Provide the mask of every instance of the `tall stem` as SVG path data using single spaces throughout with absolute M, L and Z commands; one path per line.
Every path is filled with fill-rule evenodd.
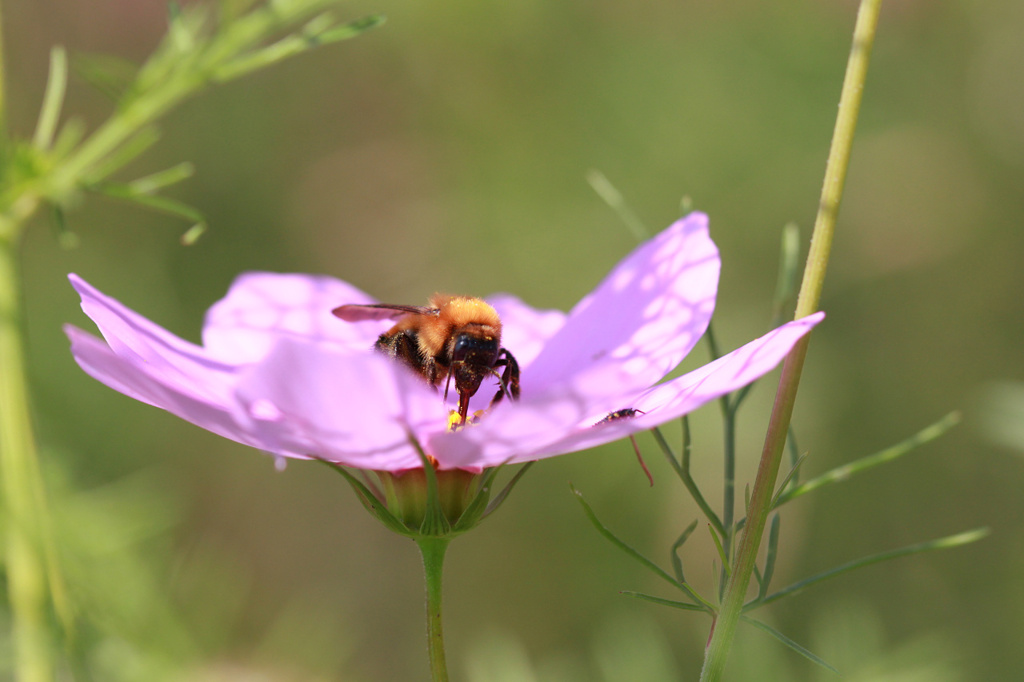
M 746 525 L 729 582 L 706 650 L 701 682 L 718 681 L 724 670 L 726 659 L 741 613 L 768 515 L 809 340 L 806 336 L 792 350 L 785 361 L 751 498 Z M 861 0 L 838 113 L 810 249 L 795 313 L 797 319 L 813 314 L 819 303 L 847 169 L 868 66 L 882 0 Z
M 3 5 L 0 1 L 0 145 L 6 145 L 6 76 L 4 54 L 3 25 Z
M 442 623 L 442 574 L 444 555 L 451 538 L 439 537 L 421 537 L 416 540 L 422 555 L 424 567 L 426 587 L 427 632 L 431 678 L 432 682 L 449 682 L 444 646 Z
M 47 625 L 47 574 L 39 529 L 41 521 L 34 512 L 41 507 L 37 496 L 41 494 L 38 462 L 30 417 L 28 392 L 24 368 L 24 352 L 16 244 L 7 240 L 0 240 L 0 465 L 5 512 L 7 582 L 13 625 L 15 679 L 19 682 L 45 682 L 52 679 L 50 640 Z

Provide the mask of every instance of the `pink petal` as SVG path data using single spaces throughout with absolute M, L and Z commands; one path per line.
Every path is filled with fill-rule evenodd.
M 373 298 L 351 285 L 331 277 L 261 272 L 249 272 L 236 278 L 226 296 L 208 309 L 203 328 L 203 343 L 210 356 L 237 363 L 255 362 L 267 354 L 278 339 L 286 335 L 336 346 L 340 348 L 361 351 L 371 348 L 378 335 L 394 323 L 347 323 L 333 316 L 330 310 L 346 303 L 373 303 Z
M 234 418 L 232 406 L 202 397 L 201 391 L 183 390 L 172 382 L 168 382 L 158 373 L 152 374 L 153 367 L 136 357 L 119 355 L 100 339 L 68 324 L 65 331 L 71 342 L 71 350 L 75 359 L 86 373 L 115 390 L 142 402 L 164 409 L 181 418 L 216 434 L 247 445 L 267 450 L 267 445 L 247 432 Z
M 486 298 L 488 302 L 496 309 L 502 321 L 502 346 L 512 353 L 522 369 L 528 367 L 536 357 L 549 339 L 561 329 L 565 322 L 566 314 L 558 310 L 538 310 L 526 304 L 511 294 L 497 294 Z
M 318 343 L 286 337 L 280 341 L 261 363 L 252 366 L 239 383 L 237 396 L 263 439 L 273 444 L 273 448 L 296 452 L 362 469 L 394 471 L 421 467 L 421 460 L 409 439 L 425 440 L 428 433 L 446 429 L 448 414 L 438 394 L 419 376 L 383 355 L 367 350 L 360 353 L 340 352 Z
M 573 309 L 563 326 L 550 339 L 522 375 L 522 398 L 518 403 L 501 403 L 480 425 L 452 434 L 433 435 L 431 445 L 441 461 L 459 467 L 486 453 L 487 461 L 502 461 L 515 455 L 517 461 L 533 458 L 524 454 L 539 451 L 566 435 L 596 414 L 601 415 L 623 407 L 676 366 L 702 335 L 713 311 L 720 264 L 717 249 L 708 236 L 707 217 L 697 212 L 679 221 L 641 246 L 619 264 L 599 286 Z
M 615 267 L 600 285 L 574 307 L 561 330 L 550 339 L 523 378 L 524 397 L 562 386 L 581 374 L 596 373 L 587 384 L 614 383 L 619 393 L 626 394 L 649 387 L 678 365 L 704 333 L 713 311 L 720 267 L 718 251 L 708 234 L 708 221 L 704 214 L 693 212 L 639 247 Z
M 709 364 L 687 374 L 654 387 L 632 400 L 599 414 L 591 414 L 570 429 L 561 430 L 565 419 L 576 413 L 571 403 L 531 406 L 523 410 L 510 411 L 480 439 L 475 432 L 489 426 L 490 420 L 461 433 L 435 437 L 432 445 L 436 450 L 445 452 L 443 460 L 451 467 L 472 465 L 486 467 L 506 462 L 522 462 L 594 447 L 661 424 L 691 412 L 707 402 L 749 384 L 777 366 L 797 341 L 825 317 L 820 312 L 780 327 Z M 607 412 L 632 407 L 645 413 L 597 425 Z M 517 430 L 529 434 L 527 439 L 520 438 Z M 546 443 L 542 427 L 548 427 Z
M 131 365 L 139 368 L 160 381 L 200 400 L 216 403 L 226 400 L 236 367 L 210 358 L 205 350 L 176 336 L 99 291 L 72 273 L 68 278 L 81 297 L 82 310 L 94 321 L 113 352 Z

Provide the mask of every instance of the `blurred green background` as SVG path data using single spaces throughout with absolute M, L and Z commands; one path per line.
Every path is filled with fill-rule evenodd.
M 298 461 L 279 474 L 272 460 L 105 389 L 74 366 L 60 327 L 66 322 L 89 326 L 65 277 L 71 270 L 183 337 L 197 341 L 203 313 L 243 270 L 321 272 L 345 279 L 387 301 L 418 302 L 437 289 L 478 294 L 511 290 L 536 306 L 568 309 L 633 247 L 632 237 L 584 181 L 588 169 L 601 169 L 653 230 L 674 220 L 684 195 L 708 214 L 724 260 L 716 328 L 720 344 L 733 349 L 767 329 L 781 226 L 793 220 L 810 233 L 855 15 L 854 0 L 688 2 L 355 0 L 341 8 L 353 16 L 383 11 L 389 23 L 359 38 L 298 58 L 194 99 L 165 120 L 163 141 L 131 169 L 133 176 L 192 160 L 198 175 L 171 193 L 208 214 L 212 228 L 192 249 L 177 245 L 185 224 L 126 205 L 90 199 L 68 218 L 81 246 L 62 251 L 43 218 L 27 236 L 23 257 L 37 422 L 78 599 L 99 621 L 86 640 L 112 679 L 412 681 L 426 677 L 420 561 L 412 544 L 387 532 L 363 512 L 341 478 Z M 815 334 L 794 421 L 810 475 L 885 447 L 958 408 L 966 414 L 962 427 L 894 464 L 790 505 L 785 511 L 778 586 L 866 554 L 985 525 L 995 532 L 981 544 L 869 568 L 770 607 L 763 617 L 858 680 L 1019 680 L 1024 670 L 1024 445 L 987 437 L 988 414 L 1006 406 L 987 391 L 994 381 L 1024 381 L 1024 5 L 1018 0 L 900 0 L 884 8 L 822 307 L 830 316 Z M 571 480 L 612 528 L 667 567 L 668 546 L 698 512 L 646 436 L 639 438 L 657 481 L 650 489 L 626 442 L 535 466 L 498 515 L 453 545 L 448 555 L 446 629 L 454 680 L 695 680 L 709 623 L 701 617 L 631 600 L 618 590 L 636 589 L 674 596 L 595 533 L 568 491 Z M 166 6 L 156 0 L 7 0 L 3 6 L 12 129 L 29 136 L 43 90 L 50 45 L 142 61 L 166 29 Z M 742 629 L 728 674 L 735 680 L 835 680 L 751 628 Z M 713 405 L 694 416 L 696 473 L 710 499 L 720 499 L 720 418 Z M 773 390 L 771 378 L 757 389 L 741 416 L 740 485 L 752 478 Z M 689 578 L 709 591 L 715 550 L 705 532 L 696 534 L 685 552 Z M 78 80 L 66 107 L 96 126 L 110 109 L 104 97 Z M 702 345 L 687 365 L 707 359 Z

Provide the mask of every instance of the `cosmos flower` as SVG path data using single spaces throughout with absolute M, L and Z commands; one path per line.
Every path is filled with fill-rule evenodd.
M 454 431 L 447 428 L 455 394 L 447 398 L 403 365 L 372 349 L 376 338 L 394 323 L 389 321 L 344 322 L 330 312 L 343 303 L 374 303 L 369 295 L 344 282 L 324 276 L 264 273 L 244 273 L 207 313 L 200 346 L 187 342 L 110 298 L 75 275 L 69 276 L 85 311 L 102 333 L 103 340 L 70 325 L 66 327 L 75 361 L 90 375 L 123 394 L 166 410 L 211 432 L 282 457 L 323 460 L 362 470 L 398 472 L 423 468 L 422 452 L 435 459 L 437 471 L 458 469 L 474 473 L 505 463 L 525 462 L 601 445 L 671 420 L 761 377 L 777 365 L 798 339 L 822 319 L 821 313 L 785 325 L 696 370 L 662 383 L 703 335 L 713 312 L 720 267 L 718 252 L 709 236 L 706 215 L 693 213 L 638 247 L 568 313 L 535 309 L 509 294 L 487 298 L 503 320 L 502 344 L 518 359 L 521 369 L 521 400 L 504 400 L 487 411 L 494 389 L 485 385 L 473 399 L 471 410 L 486 410 L 477 423 Z M 629 418 L 603 419 L 625 409 Z

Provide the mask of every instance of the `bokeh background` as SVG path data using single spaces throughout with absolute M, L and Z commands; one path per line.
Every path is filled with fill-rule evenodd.
M 721 345 L 733 348 L 767 329 L 782 225 L 812 225 L 856 8 L 854 0 L 685 2 L 352 0 L 343 13 L 386 13 L 386 26 L 207 93 L 166 118 L 162 143 L 130 169 L 136 175 L 192 160 L 198 175 L 171 193 L 207 214 L 213 228 L 191 249 L 179 245 L 180 221 L 107 201 L 89 200 L 68 217 L 81 245 L 62 251 L 45 219 L 37 221 L 23 248 L 37 425 L 68 566 L 79 600 L 97 621 L 85 634 L 94 664 L 112 680 L 410 680 L 426 678 L 420 561 L 412 544 L 389 533 L 364 513 L 340 477 L 301 461 L 276 472 L 272 460 L 118 395 L 85 376 L 71 361 L 61 324 L 88 324 L 65 277 L 71 270 L 185 338 L 197 340 L 204 311 L 242 270 L 328 272 L 391 302 L 419 302 L 436 290 L 482 294 L 511 290 L 536 306 L 568 309 L 633 247 L 633 237 L 584 180 L 590 168 L 604 172 L 646 224 L 658 230 L 678 216 L 683 196 L 708 214 L 725 263 L 715 327 Z M 1019 680 L 1024 673 L 1024 467 L 1018 383 L 1024 376 L 1024 5 L 1017 0 L 900 0 L 884 9 L 822 307 L 830 316 L 815 334 L 794 421 L 810 475 L 895 443 L 954 409 L 966 418 L 952 433 L 893 464 L 789 505 L 784 514 L 778 586 L 863 555 L 983 525 L 994 530 L 981 544 L 869 568 L 770 607 L 762 616 L 857 680 Z M 453 679 L 479 681 L 696 679 L 707 620 L 620 596 L 622 588 L 674 596 L 594 532 L 568 491 L 570 480 L 619 534 L 667 567 L 668 546 L 698 512 L 646 436 L 639 438 L 657 481 L 650 489 L 626 442 L 535 466 L 497 516 L 453 544 L 448 556 L 446 626 Z M 3 6 L 12 129 L 29 136 L 42 93 L 50 45 L 142 61 L 166 29 L 166 6 L 155 0 L 6 0 Z M 729 673 L 734 680 L 816 680 L 834 678 L 750 628 L 741 630 Z M 694 416 L 696 473 L 710 499 L 720 500 L 721 422 L 713 405 Z M 757 388 L 741 416 L 740 487 L 752 477 L 774 386 L 771 378 Z M 693 582 L 711 590 L 715 549 L 701 531 L 688 542 L 686 564 Z M 96 126 L 111 108 L 104 96 L 77 80 L 66 108 Z

